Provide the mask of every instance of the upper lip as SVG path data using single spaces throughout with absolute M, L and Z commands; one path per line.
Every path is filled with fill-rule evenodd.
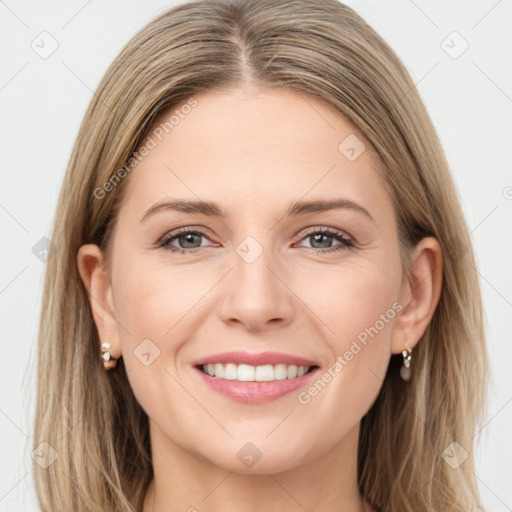
M 252 353 L 243 351 L 234 351 L 230 352 L 218 353 L 199 359 L 192 364 L 196 366 L 219 363 L 224 364 L 228 363 L 241 364 L 246 364 L 254 366 L 283 364 L 301 366 L 317 366 L 317 362 L 297 356 L 283 353 L 273 352 Z

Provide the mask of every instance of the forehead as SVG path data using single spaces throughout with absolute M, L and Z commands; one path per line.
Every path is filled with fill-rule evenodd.
M 149 132 L 153 147 L 142 159 L 131 173 L 125 200 L 139 210 L 146 209 L 159 198 L 186 197 L 222 202 L 230 210 L 241 212 L 251 208 L 259 210 L 263 207 L 283 207 L 296 200 L 316 197 L 335 198 L 346 196 L 367 205 L 374 202 L 373 211 L 377 216 L 386 214 L 382 210 L 390 207 L 390 199 L 386 192 L 379 160 L 368 145 L 349 122 L 331 106 L 313 97 L 284 88 L 282 89 L 243 91 L 236 90 L 212 91 L 194 95 L 193 102 L 185 102 L 160 113 Z

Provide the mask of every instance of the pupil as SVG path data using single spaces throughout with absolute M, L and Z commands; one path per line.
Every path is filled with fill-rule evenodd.
M 182 248 L 190 248 L 199 247 L 197 246 L 192 246 L 188 245 L 190 241 L 193 245 L 194 240 L 193 239 L 194 237 L 199 238 L 199 234 L 189 233 L 184 235 L 180 236 L 180 245 L 186 246 Z M 184 239 L 184 244 L 181 244 L 181 243 Z
M 314 243 L 311 245 L 316 248 L 315 245 L 316 242 L 322 239 L 322 237 L 328 239 L 332 236 L 319 233 L 320 234 L 313 235 L 312 238 L 314 239 Z M 328 243 L 327 245 L 321 246 L 320 248 L 324 247 L 329 247 Z

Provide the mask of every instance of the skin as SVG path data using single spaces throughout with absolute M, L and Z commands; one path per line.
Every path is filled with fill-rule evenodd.
M 134 394 L 149 417 L 155 476 L 146 495 L 143 512 L 208 511 L 352 511 L 371 510 L 358 496 L 356 467 L 359 424 L 380 391 L 391 355 L 416 345 L 431 319 L 440 296 L 442 259 L 440 246 L 434 238 L 424 238 L 411 255 L 415 275 L 407 281 L 400 265 L 394 205 L 381 177 L 382 168 L 367 142 L 365 151 L 353 162 L 337 149 L 346 136 L 357 132 L 337 111 L 318 100 L 286 89 L 250 89 L 214 91 L 194 96 L 199 103 L 131 172 L 113 238 L 111 270 L 97 245 L 82 245 L 77 258 L 101 341 L 110 343 L 112 357 L 123 357 Z M 208 388 L 190 364 L 201 357 L 230 350 L 283 352 L 313 359 L 325 372 L 360 334 L 396 303 L 403 307 L 306 406 L 298 402 L 298 391 L 261 405 L 238 403 Z M 215 201 L 232 213 L 223 219 L 165 209 L 140 222 L 145 211 L 160 200 L 180 199 Z M 354 200 L 369 211 L 374 220 L 352 209 L 339 209 L 286 218 L 286 207 L 298 200 L 342 198 Z M 182 238 L 171 241 L 174 248 L 201 247 L 199 252 L 183 254 L 156 245 L 162 236 L 184 226 L 206 233 L 189 244 Z M 325 253 L 343 243 L 334 237 L 316 241 L 306 228 L 334 228 L 354 241 L 355 247 Z M 250 264 L 235 251 L 248 235 L 255 239 L 264 252 Z M 263 456 L 253 467 L 245 467 L 236 454 L 249 441 Z M 133 352 L 147 338 L 152 359 L 158 346 L 159 356 L 146 366 Z M 171 112 L 163 112 L 153 126 L 168 118 Z

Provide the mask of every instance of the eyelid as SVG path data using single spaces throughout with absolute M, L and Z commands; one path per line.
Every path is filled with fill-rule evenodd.
M 355 239 L 345 231 L 340 229 L 326 226 L 315 226 L 310 228 L 305 228 L 305 230 L 301 231 L 302 237 L 301 239 L 310 234 L 320 232 L 326 232 L 333 235 L 336 235 L 345 239 L 355 242 Z
M 353 249 L 357 247 L 357 242 L 353 237 L 341 229 L 324 226 L 313 226 L 300 233 L 300 237 L 298 241 L 299 242 L 308 238 L 312 235 L 318 233 L 330 236 L 335 239 L 338 239 L 339 244 L 329 248 L 322 249 L 318 249 L 311 247 L 303 247 L 306 249 L 322 254 L 322 253 L 326 254 L 333 252 L 342 251 L 348 249 Z
M 335 246 L 330 248 L 318 249 L 310 247 L 303 248 L 322 253 L 327 253 L 331 251 L 335 251 L 342 248 L 349 249 L 357 246 L 356 240 L 350 235 L 341 229 L 324 226 L 313 226 L 304 229 L 300 233 L 300 237 L 296 243 L 300 242 L 313 234 L 322 233 L 337 238 L 340 243 Z M 182 233 L 186 234 L 190 233 L 200 235 L 208 240 L 218 246 L 208 235 L 209 229 L 203 226 L 188 225 L 167 232 L 156 242 L 157 246 L 173 251 L 185 253 L 193 253 L 208 247 L 202 246 L 190 249 L 184 249 L 170 245 L 168 242 L 179 237 Z
M 203 226 L 199 227 L 193 226 L 184 226 L 167 232 L 157 240 L 156 245 L 157 247 L 161 247 L 165 249 L 187 252 L 193 252 L 202 249 L 206 248 L 206 246 L 201 246 L 197 248 L 189 249 L 184 249 L 170 245 L 167 243 L 183 234 L 187 234 L 190 233 L 197 234 L 203 237 L 213 244 L 218 246 L 211 238 L 208 234 L 209 230 Z

